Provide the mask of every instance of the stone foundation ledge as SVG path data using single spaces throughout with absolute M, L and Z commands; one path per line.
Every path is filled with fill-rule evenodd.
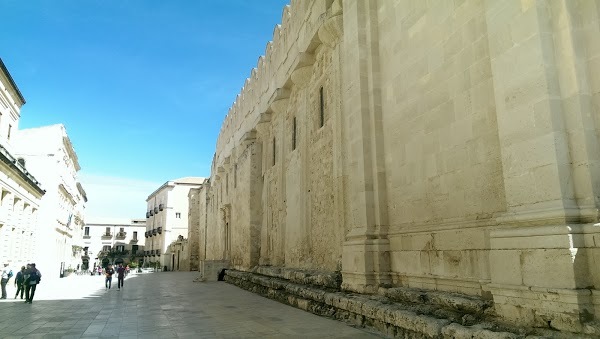
M 441 308 L 437 305 L 396 302 L 383 295 L 363 295 L 327 290 L 317 287 L 298 284 L 278 277 L 262 275 L 258 273 L 233 270 L 228 270 L 225 277 L 225 281 L 250 291 L 321 316 L 325 316 L 340 320 L 346 321 L 356 326 L 372 328 L 390 337 L 415 338 L 487 338 L 491 339 L 502 338 L 536 338 L 535 334 L 542 334 L 544 338 L 574 338 L 573 333 L 563 337 L 560 333 L 543 333 L 521 329 L 507 328 L 488 320 L 478 318 L 472 314 L 455 312 Z M 386 292 L 391 295 L 400 291 L 392 289 Z M 486 313 L 484 309 L 480 314 Z
M 490 300 L 484 300 L 480 298 L 473 297 L 456 293 L 433 291 L 423 290 L 419 289 L 398 287 L 399 288 L 380 288 L 378 293 L 393 301 L 400 302 L 406 302 L 416 304 L 428 304 L 437 305 L 441 308 L 464 314 L 468 314 L 479 318 L 493 315 L 493 302 Z
M 313 270 L 303 270 L 269 266 L 258 266 L 253 269 L 252 272 L 266 276 L 278 278 L 290 281 L 298 284 L 314 286 L 319 286 L 336 290 L 340 290 L 342 280 L 342 276 L 340 272 L 336 272 Z

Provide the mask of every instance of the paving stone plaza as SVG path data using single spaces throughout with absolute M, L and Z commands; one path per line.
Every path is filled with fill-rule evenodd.
M 159 272 L 155 273 L 132 274 L 126 279 L 124 288 L 120 291 L 116 288 L 116 278 L 110 291 L 105 289 L 103 276 L 72 276 L 54 281 L 41 281 L 32 305 L 23 303 L 21 299 L 13 300 L 15 291 L 11 278 L 8 289 L 9 299 L 0 302 L 0 338 L 378 338 L 377 334 L 349 326 L 344 323 L 314 315 L 257 295 L 223 282 L 194 282 L 198 272 Z

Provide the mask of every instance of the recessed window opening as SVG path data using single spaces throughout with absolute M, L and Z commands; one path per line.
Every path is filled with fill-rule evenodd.
M 324 113 L 325 115 L 324 108 L 324 91 L 323 87 L 320 87 L 319 93 L 320 109 L 320 123 L 319 127 L 323 127 L 324 125 Z
M 274 166 L 276 162 L 276 140 L 277 139 L 273 138 L 272 151 L 272 165 Z
M 237 164 L 234 164 L 234 188 L 238 187 L 237 186 Z
M 297 129 L 297 122 L 296 117 L 293 118 L 292 127 L 292 150 L 295 150 L 296 148 Z

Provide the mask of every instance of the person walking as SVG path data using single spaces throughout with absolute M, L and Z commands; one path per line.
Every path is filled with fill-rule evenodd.
M 25 274 L 26 278 L 25 280 L 25 284 L 26 292 L 25 290 L 26 298 L 25 303 L 31 304 L 34 297 L 37 286 L 40 282 L 42 276 L 40 271 L 36 267 L 36 263 L 31 263 L 30 266 L 29 272 L 27 275 L 27 268 Z
M 118 282 L 118 289 L 120 290 L 122 286 L 123 288 L 124 279 L 126 271 L 122 264 L 119 264 L 119 267 L 117 268 Z
M 105 281 L 105 285 L 106 289 L 110 289 L 111 287 L 112 280 L 112 276 L 115 272 L 110 263 L 107 268 L 105 270 L 105 274 L 106 278 Z
M 17 287 L 17 291 L 14 298 L 15 300 L 19 295 L 20 292 L 20 299 L 23 299 L 23 295 L 25 290 L 25 283 L 24 285 L 25 277 L 25 273 L 26 267 L 22 266 L 20 271 L 17 274 L 15 278 L 15 287 Z
M 2 295 L 0 299 L 7 299 L 7 297 L 6 286 L 9 280 L 12 275 L 12 270 L 8 267 L 9 265 L 8 263 L 4 263 L 4 266 L 2 270 L 0 282 L 1 288 L 1 293 Z
M 103 267 L 99 266 L 97 268 L 98 275 L 100 276 L 102 273 L 102 268 Z

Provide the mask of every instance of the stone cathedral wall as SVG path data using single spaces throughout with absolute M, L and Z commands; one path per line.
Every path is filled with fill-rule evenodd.
M 342 272 L 344 290 L 377 294 L 378 288 L 393 286 L 462 293 L 491 300 L 498 315 L 512 323 L 580 332 L 600 314 L 600 268 L 598 209 L 600 198 L 600 3 L 596 1 L 489 0 L 422 1 L 294 0 L 283 11 L 282 21 L 225 118 L 217 142 L 210 179 L 198 193 L 198 244 L 200 260 L 228 260 L 233 268 L 247 271 L 263 266 Z

